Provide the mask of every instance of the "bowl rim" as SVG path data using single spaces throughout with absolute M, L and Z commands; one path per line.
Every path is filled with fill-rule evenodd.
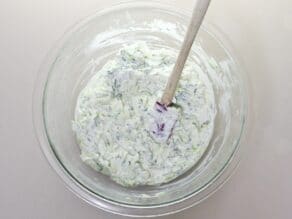
M 112 11 L 134 7 L 145 6 L 162 9 L 187 18 L 191 18 L 191 12 L 174 6 L 171 4 L 167 4 L 151 0 L 132 0 L 118 3 L 106 8 L 99 10 L 88 16 L 71 26 L 53 46 L 46 56 L 39 69 L 38 75 L 35 81 L 35 85 L 33 95 L 33 102 L 32 109 L 35 134 L 41 147 L 43 153 L 51 166 L 65 183 L 68 188 L 76 195 L 91 205 L 112 213 L 126 216 L 145 217 L 160 216 L 175 213 L 191 207 L 200 203 L 218 190 L 230 177 L 238 165 L 243 147 L 240 147 L 247 126 L 248 110 L 248 91 L 246 88 L 246 74 L 240 74 L 242 76 L 244 93 L 243 102 L 243 113 L 241 116 L 242 121 L 241 126 L 241 131 L 232 153 L 226 162 L 221 168 L 219 172 L 210 180 L 198 189 L 183 197 L 177 200 L 160 204 L 150 205 L 145 206 L 121 203 L 104 197 L 97 194 L 90 190 L 81 183 L 71 174 L 58 158 L 57 154 L 54 150 L 46 129 L 44 116 L 44 99 L 49 73 L 51 68 L 54 64 L 59 50 L 64 40 L 81 27 L 92 19 Z M 221 46 L 232 61 L 238 66 L 238 56 L 234 56 L 234 50 L 229 40 L 222 33 L 218 27 L 204 22 L 202 28 L 212 37 L 216 39 L 217 43 Z M 233 57 L 237 57 L 236 61 Z M 237 69 L 242 73 L 242 70 Z

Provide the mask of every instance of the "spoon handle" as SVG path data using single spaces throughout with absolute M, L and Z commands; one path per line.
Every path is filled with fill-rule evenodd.
M 195 7 L 193 10 L 192 17 L 183 43 L 179 54 L 177 59 L 173 70 L 169 78 L 165 89 L 161 100 L 161 103 L 165 105 L 170 105 L 174 96 L 176 88 L 186 61 L 188 57 L 189 53 L 202 22 L 207 10 L 211 0 L 197 0 Z

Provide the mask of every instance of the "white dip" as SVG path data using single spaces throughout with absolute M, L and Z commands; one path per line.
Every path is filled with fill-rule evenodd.
M 81 92 L 78 98 L 73 125 L 73 129 L 76 134 L 81 150 L 81 159 L 97 171 L 110 176 L 116 182 L 124 186 L 155 185 L 171 181 L 191 168 L 201 157 L 208 145 L 212 135 L 215 113 L 215 103 L 212 86 L 206 75 L 196 71 L 196 64 L 189 60 L 185 68 L 173 101 L 177 106 L 167 108 L 167 115 L 157 124 L 157 111 L 154 106 L 156 101 L 160 99 L 170 73 L 174 64 L 176 55 L 171 49 L 157 49 L 151 47 L 144 42 L 139 42 L 123 47 L 113 60 L 109 61 L 98 71 Z

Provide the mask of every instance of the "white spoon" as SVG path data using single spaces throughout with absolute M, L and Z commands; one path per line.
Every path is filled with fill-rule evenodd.
M 168 141 L 171 136 L 176 122 L 178 118 L 178 116 L 173 109 L 171 109 L 172 100 L 174 96 L 178 83 L 191 48 L 205 15 L 211 0 L 197 0 L 197 1 L 193 10 L 192 17 L 183 43 L 179 54 L 172 72 L 168 80 L 166 87 L 162 96 L 161 101 L 157 101 L 155 105 L 154 121 L 150 128 L 151 133 L 157 141 L 162 142 Z
M 188 57 L 189 53 L 194 41 L 202 22 L 208 8 L 209 4 L 211 0 L 197 0 L 195 7 L 193 10 L 191 21 L 188 28 L 186 35 L 179 54 L 177 59 L 173 70 L 169 78 L 160 103 L 164 105 L 169 106 L 171 103 L 175 93 L 176 88 L 184 67 L 186 61 Z

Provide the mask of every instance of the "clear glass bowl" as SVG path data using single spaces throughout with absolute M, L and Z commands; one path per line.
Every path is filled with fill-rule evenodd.
M 238 162 L 241 148 L 239 143 L 245 124 L 247 109 L 247 102 L 244 75 L 230 51 L 230 45 L 228 41 L 224 41 L 219 32 L 206 26 L 201 29 L 192 50 L 190 58 L 194 59 L 208 75 L 213 84 L 216 100 L 217 113 L 213 136 L 209 146 L 201 160 L 189 171 L 182 176 L 171 182 L 160 186 L 149 186 L 134 188 L 125 188 L 115 183 L 105 176 L 96 172 L 82 162 L 80 158 L 80 151 L 71 127 L 77 97 L 80 91 L 86 84 L 93 74 L 97 70 L 120 49 L 122 44 L 140 40 L 145 40 L 154 47 L 169 47 L 179 50 L 184 34 L 190 18 L 190 13 L 158 3 L 149 1 L 136 1 L 120 4 L 98 12 L 79 23 L 63 36 L 50 52 L 41 67 L 35 90 L 33 110 L 35 130 L 43 151 L 53 168 L 75 194 L 94 206 L 116 214 L 136 216 L 155 216 L 173 213 L 197 204 L 213 192 L 228 178 Z

